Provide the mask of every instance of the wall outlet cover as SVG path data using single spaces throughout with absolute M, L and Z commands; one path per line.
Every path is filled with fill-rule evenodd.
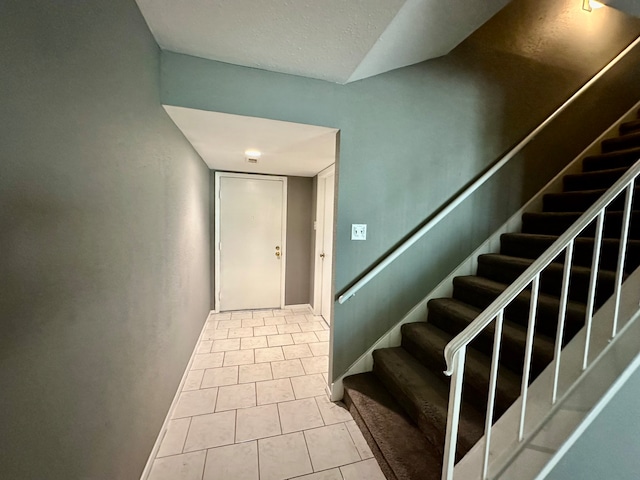
M 352 224 L 351 236 L 351 240 L 366 240 L 367 226 L 366 224 Z

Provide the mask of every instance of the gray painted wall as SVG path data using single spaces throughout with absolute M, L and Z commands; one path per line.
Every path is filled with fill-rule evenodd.
M 163 111 L 159 96 L 159 51 L 133 0 L 96 1 L 3 0 L 0 5 L 0 269 L 0 477 L 10 479 L 139 479 L 209 310 L 208 169 Z
M 287 247 L 285 295 L 285 305 L 309 304 L 311 300 L 311 278 L 313 274 L 312 252 L 313 221 L 316 213 L 312 208 L 314 200 L 313 178 L 287 176 Z M 215 172 L 210 170 L 210 228 L 211 248 L 210 252 L 211 298 L 210 308 L 214 310 L 215 288 L 214 280 L 215 276 L 215 251 L 214 238 L 215 216 Z
M 636 370 L 582 435 L 567 452 L 546 478 L 548 480 L 565 480 L 569 479 L 592 480 L 612 479 L 619 480 L 635 480 L 639 479 L 640 459 L 638 453 L 640 446 L 640 405 L 638 401 L 640 394 L 640 370 Z
M 340 128 L 340 156 L 338 169 L 335 287 L 339 294 L 434 213 L 457 192 L 525 136 L 640 33 L 640 21 L 605 7 L 589 15 L 573 0 L 515 0 L 447 56 L 343 86 L 320 81 L 235 66 L 168 52 L 162 54 L 162 100 L 167 104 Z M 634 52 L 547 130 L 512 163 L 346 305 L 335 305 L 333 378 L 340 374 L 535 192 L 640 97 L 640 53 Z M 368 241 L 351 243 L 349 233 L 351 223 L 368 223 Z

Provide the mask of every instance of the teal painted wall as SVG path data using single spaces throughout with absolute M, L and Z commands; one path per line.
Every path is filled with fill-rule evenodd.
M 164 112 L 159 95 L 159 50 L 133 0 L 96 1 L 3 0 L 0 4 L 0 254 L 0 478 L 14 480 L 139 479 L 209 310 L 208 169 Z
M 580 9 L 580 2 L 548 0 L 515 0 L 447 56 L 343 86 L 300 77 L 278 74 L 167 52 L 162 53 L 162 99 L 165 104 L 340 128 L 335 286 L 339 294 L 432 215 L 454 195 L 552 113 L 559 105 L 640 34 L 640 21 L 606 8 L 590 14 Z M 639 52 L 635 52 L 552 125 L 512 163 L 347 304 L 335 306 L 333 378 L 340 374 L 408 311 L 480 243 L 603 130 L 640 98 Z M 368 223 L 367 242 L 350 242 L 350 224 Z

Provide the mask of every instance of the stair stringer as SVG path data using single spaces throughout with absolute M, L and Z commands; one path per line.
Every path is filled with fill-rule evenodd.
M 543 195 L 550 193 L 560 193 L 562 189 L 562 179 L 566 174 L 581 173 L 581 160 L 590 155 L 596 155 L 600 153 L 600 144 L 603 140 L 616 137 L 619 126 L 625 122 L 636 119 L 636 113 L 640 105 L 639 101 L 587 147 L 514 214 L 484 242 L 462 262 L 430 292 L 419 302 L 395 325 L 386 332 L 341 375 L 330 384 L 328 392 L 332 401 L 342 400 L 344 392 L 343 387 L 343 379 L 352 375 L 372 371 L 373 367 L 373 351 L 378 349 L 399 346 L 401 342 L 401 328 L 403 324 L 425 321 L 428 312 L 427 304 L 432 299 L 452 296 L 453 288 L 453 279 L 458 276 L 475 275 L 477 268 L 477 257 L 483 254 L 500 252 L 500 236 L 505 233 L 510 233 L 520 231 L 522 223 L 522 214 L 527 212 L 542 211 Z
M 580 385 L 590 375 L 605 375 L 608 381 L 598 381 L 598 389 L 590 392 L 592 408 L 607 391 L 640 351 L 640 322 L 636 320 L 640 315 L 640 267 L 630 275 L 622 286 L 618 335 L 611 341 L 614 304 L 614 297 L 610 298 L 594 315 L 589 354 L 589 366 L 584 373 L 581 368 L 584 351 L 586 328 L 582 328 L 570 342 L 563 348 L 561 356 L 558 395 L 559 400 L 555 405 L 551 405 L 551 397 L 554 363 L 550 364 L 529 387 L 525 420 L 524 441 L 519 443 L 517 435 L 523 399 L 518 399 L 492 427 L 491 438 L 489 478 L 496 479 L 502 478 L 506 479 L 515 478 L 514 464 L 530 461 L 524 454 L 542 429 L 548 427 L 547 420 L 559 411 Z M 480 480 L 485 445 L 483 436 L 455 466 L 454 480 Z M 517 479 L 522 480 L 537 478 L 534 474 L 528 478 L 524 472 L 537 474 L 535 466 L 529 465 L 525 468 L 517 468 Z M 532 450 L 546 450 L 550 461 L 555 454 L 549 447 L 534 447 Z M 568 439 L 571 431 L 561 432 Z M 586 420 L 588 408 L 583 411 Z M 538 466 L 538 472 L 543 468 L 543 464 Z

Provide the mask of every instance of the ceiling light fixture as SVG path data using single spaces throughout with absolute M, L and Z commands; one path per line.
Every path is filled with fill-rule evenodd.
M 596 0 L 583 0 L 582 7 L 583 10 L 590 12 L 594 9 L 599 9 L 605 6 L 604 4 Z
M 260 158 L 261 154 L 261 153 L 259 150 L 251 149 L 245 151 L 245 155 L 248 157 L 253 158 Z

